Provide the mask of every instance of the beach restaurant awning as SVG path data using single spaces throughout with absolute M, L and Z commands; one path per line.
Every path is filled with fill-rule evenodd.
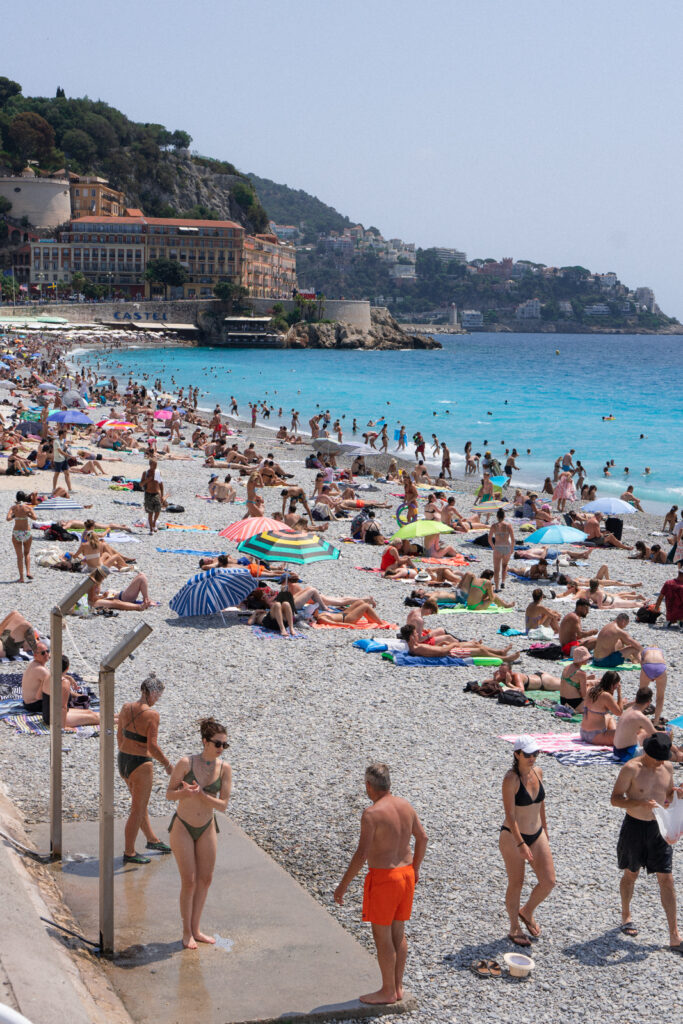
M 118 321 L 104 321 L 101 326 L 112 327 L 117 327 L 117 329 L 150 331 L 154 332 L 169 331 L 198 332 L 199 328 L 194 325 L 185 323 L 152 323 L 128 322 L 122 323 Z

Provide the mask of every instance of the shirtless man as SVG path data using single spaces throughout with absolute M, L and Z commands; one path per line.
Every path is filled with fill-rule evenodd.
M 389 770 L 385 764 L 377 763 L 369 766 L 365 773 L 365 789 L 373 805 L 362 813 L 358 846 L 340 883 L 334 891 L 335 902 L 341 905 L 349 885 L 367 861 L 368 869 L 365 885 L 362 920 L 371 922 L 382 980 L 381 989 L 359 997 L 362 1002 L 372 1004 L 392 1004 L 403 998 L 402 982 L 407 955 L 407 943 L 403 924 L 410 918 L 415 887 L 428 841 L 426 833 L 415 810 L 407 801 L 392 795 Z M 411 836 L 415 840 L 413 853 L 410 844 Z
M 303 487 L 291 486 L 282 489 L 280 493 L 282 500 L 282 514 L 284 515 L 286 506 L 288 501 L 301 501 L 313 526 L 313 521 L 310 508 L 307 501 L 305 492 Z
M 144 471 L 140 480 L 144 493 L 144 508 L 148 515 L 149 531 L 150 535 L 156 532 L 158 519 L 162 506 L 164 487 L 158 468 L 158 462 L 154 459 L 150 459 L 148 469 Z
M 595 646 L 597 630 L 588 630 L 584 631 L 581 627 L 581 620 L 587 617 L 590 607 L 589 602 L 584 598 L 579 598 L 576 602 L 574 612 L 567 613 L 562 619 L 559 626 L 559 642 L 562 648 L 562 653 L 567 657 L 571 657 L 572 647 L 580 645 L 585 646 L 589 651 Z
M 634 702 L 624 710 L 618 721 L 614 738 L 614 754 L 620 761 L 625 762 L 636 756 L 637 746 L 656 731 L 652 722 L 644 712 L 651 702 L 653 694 L 651 689 L 647 687 L 637 691 Z
M 614 668 L 627 661 L 640 663 L 640 657 L 643 647 L 624 630 L 629 622 L 629 616 L 625 613 L 620 613 L 614 621 L 610 622 L 599 631 L 594 645 L 593 658 L 595 667 L 607 669 Z
M 626 810 L 617 845 L 618 866 L 623 872 L 620 884 L 622 912 L 621 933 L 635 937 L 639 932 L 633 924 L 630 907 L 636 881 L 641 868 L 646 868 L 649 873 L 656 873 L 662 902 L 669 930 L 669 944 L 672 952 L 683 956 L 683 945 L 677 922 L 676 899 L 672 870 L 673 847 L 663 839 L 652 809 L 657 804 L 665 807 L 671 802 L 674 792 L 683 797 L 683 787 L 674 787 L 669 736 L 664 733 L 658 732 L 646 738 L 643 745 L 644 753 L 634 758 L 622 767 L 615 783 L 611 797 L 611 805 Z
M 23 706 L 26 712 L 30 714 L 42 713 L 42 695 L 44 689 L 49 693 L 50 683 L 50 676 L 47 666 L 49 659 L 49 651 L 44 641 L 39 641 L 34 652 L 34 661 L 29 664 L 25 670 L 21 682 Z

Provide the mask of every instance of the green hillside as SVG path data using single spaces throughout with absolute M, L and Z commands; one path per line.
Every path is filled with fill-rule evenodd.
M 268 212 L 270 218 L 278 224 L 291 224 L 301 228 L 304 242 L 314 242 L 320 234 L 332 231 L 340 232 L 346 227 L 351 227 L 354 222 L 317 198 L 302 190 L 298 190 L 279 184 L 249 172 L 247 177 L 255 189 L 262 204 Z

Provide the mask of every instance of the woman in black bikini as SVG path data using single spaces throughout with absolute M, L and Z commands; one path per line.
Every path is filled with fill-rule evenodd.
M 231 767 L 218 760 L 228 745 L 226 728 L 211 717 L 200 721 L 200 730 L 203 747 L 202 754 L 185 756 L 174 766 L 167 792 L 167 799 L 180 802 L 169 826 L 171 848 L 174 854 L 181 879 L 180 904 L 183 932 L 183 947 L 196 950 L 198 942 L 214 943 L 215 939 L 200 931 L 200 919 L 212 878 L 216 857 L 218 824 L 215 815 L 216 811 L 226 812 L 231 788 Z
M 148 803 L 153 783 L 153 759 L 158 760 L 170 776 L 171 764 L 158 745 L 159 712 L 153 709 L 164 690 L 164 683 L 152 673 L 141 684 L 141 696 L 137 701 L 124 704 L 119 712 L 117 733 L 119 773 L 126 783 L 132 798 L 130 813 L 125 826 L 125 838 L 124 863 L 148 864 L 151 859 L 135 852 L 135 844 L 140 828 L 147 839 L 146 848 L 162 853 L 171 853 L 171 848 L 157 837 L 152 827 L 148 812 Z
M 508 880 L 505 902 L 510 921 L 509 937 L 517 946 L 530 946 L 530 941 L 522 932 L 520 921 L 524 924 L 531 937 L 538 938 L 542 932 L 534 917 L 535 909 L 551 892 L 555 884 L 555 871 L 549 844 L 545 811 L 545 792 L 542 781 L 542 770 L 534 766 L 539 748 L 529 736 L 521 736 L 514 742 L 513 767 L 505 774 L 502 787 L 505 821 L 500 830 L 499 847 L 505 863 Z M 519 906 L 524 879 L 526 863 L 530 864 L 538 879 L 524 906 Z

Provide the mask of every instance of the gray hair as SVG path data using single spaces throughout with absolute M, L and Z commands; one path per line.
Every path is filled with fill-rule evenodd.
M 165 688 L 164 682 L 157 678 L 156 674 L 154 672 L 150 672 L 150 674 L 145 678 L 141 684 L 140 689 L 149 696 L 156 694 L 161 695 Z
M 385 763 L 373 763 L 366 768 L 365 775 L 365 781 L 373 789 L 379 791 L 388 792 L 391 787 L 391 782 L 389 768 Z

